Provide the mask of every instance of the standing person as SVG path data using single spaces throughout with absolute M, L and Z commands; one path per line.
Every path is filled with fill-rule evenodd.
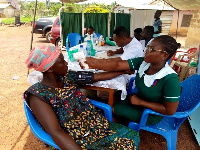
M 133 58 L 140 57 L 144 55 L 141 44 L 135 37 L 131 38 L 127 30 L 124 26 L 121 26 L 117 28 L 113 31 L 113 38 L 116 43 L 117 47 L 118 46 L 122 48 L 116 50 L 116 51 L 109 50 L 107 53 L 108 56 L 112 56 L 116 54 L 123 54 L 119 57 L 111 59 L 112 60 L 127 60 Z
M 84 94 L 79 91 L 78 84 L 79 75 L 77 76 L 73 73 L 68 72 L 67 62 L 64 59 L 63 55 L 58 47 L 50 46 L 41 46 L 35 48 L 31 51 L 27 60 L 26 59 L 26 64 L 29 69 L 34 68 L 34 69 L 43 73 L 43 79 L 26 90 L 24 94 L 24 99 L 39 122 L 46 132 L 50 134 L 56 144 L 63 150 L 96 149 L 138 149 L 139 139 L 139 133 L 129 128 L 119 124 L 108 121 L 103 115 L 99 113 L 91 103 L 89 99 L 84 96 Z M 99 74 L 94 74 L 89 71 L 90 77 L 86 80 L 93 82 L 100 80 L 105 80 L 119 75 L 123 73 L 123 71 L 118 72 L 106 72 Z
M 139 42 L 141 40 L 141 36 L 142 28 L 136 28 L 134 31 L 134 36 Z
M 143 47 L 143 51 L 145 52 L 146 50 L 146 46 L 153 40 L 154 28 L 153 26 L 145 26 L 141 33 L 141 40 L 145 40 L 143 41 L 145 42 L 141 43 Z
M 154 33 L 153 37 L 155 37 L 159 36 L 162 31 L 162 20 L 161 22 L 160 17 L 162 13 L 162 11 L 161 10 L 157 10 L 154 15 L 155 20 L 154 21 L 153 25 L 154 29 Z
M 117 116 L 131 120 L 135 122 L 139 122 L 142 115 L 144 109 L 148 108 L 165 115 L 173 115 L 176 111 L 179 103 L 180 97 L 180 87 L 179 78 L 176 72 L 169 66 L 167 62 L 176 52 L 178 45 L 175 39 L 167 35 L 163 35 L 155 38 L 152 41 L 147 47 L 144 57 L 132 59 L 121 61 L 117 61 L 100 63 L 96 60 L 88 58 L 87 57 L 86 62 L 89 66 L 91 68 L 99 69 L 107 71 L 117 71 L 122 70 L 126 71 L 133 70 L 137 70 L 135 81 L 138 92 L 134 94 L 129 96 L 124 100 L 117 100 L 114 105 L 114 112 Z M 156 124 L 163 118 L 156 115 L 150 115 L 148 118 L 147 124 Z

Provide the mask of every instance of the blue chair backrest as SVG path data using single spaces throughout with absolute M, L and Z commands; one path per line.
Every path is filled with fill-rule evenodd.
M 182 90 L 179 104 L 177 111 L 178 112 L 186 112 L 186 111 L 191 113 L 196 106 L 197 108 L 200 104 L 200 75 L 193 75 L 183 81 L 181 83 Z
M 68 39 L 70 43 L 70 47 L 73 47 L 79 44 L 79 41 L 81 41 L 81 37 L 80 34 L 76 33 L 69 33 L 68 35 Z
M 101 35 L 100 33 L 94 33 L 97 35 L 98 39 Z
M 27 105 L 25 101 L 24 102 L 24 108 L 27 120 L 30 127 L 32 131 L 37 138 L 41 140 L 47 144 L 52 146 L 58 149 L 60 149 L 54 142 L 51 136 L 43 130 L 39 123 L 37 122 L 29 107 Z
M 28 106 L 27 105 L 24 99 L 24 108 L 27 120 L 30 127 L 32 131 L 37 138 L 41 140 L 47 144 L 52 146 L 57 149 L 60 149 L 55 143 L 50 135 L 42 129 L 42 128 L 35 118 L 32 112 Z M 109 120 L 108 121 L 112 122 L 113 121 L 112 118 L 112 109 L 110 105 L 100 102 L 93 100 L 90 99 L 91 103 L 96 107 L 102 109 L 104 112 L 105 117 Z
M 171 57 L 168 61 L 169 66 L 171 62 Z

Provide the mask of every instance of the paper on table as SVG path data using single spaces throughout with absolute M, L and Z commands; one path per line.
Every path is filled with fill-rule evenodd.
M 85 56 L 83 52 L 78 52 L 73 54 L 74 59 L 79 60 L 77 61 L 81 62 L 85 69 L 89 69 L 88 63 L 87 65 L 85 62 Z

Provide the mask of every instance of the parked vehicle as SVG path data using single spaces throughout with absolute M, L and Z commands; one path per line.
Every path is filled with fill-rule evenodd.
M 51 35 L 50 40 L 52 44 L 55 44 L 55 46 L 61 46 L 60 30 L 60 22 L 59 17 L 57 17 L 54 22 L 51 29 Z
M 41 35 L 47 38 L 46 39 L 49 43 L 50 41 L 51 34 L 51 30 L 54 20 L 55 22 L 56 17 L 45 17 L 43 18 L 39 18 L 37 19 L 39 20 L 35 21 L 34 26 L 33 33 L 39 34 L 43 34 Z
M 52 44 L 55 44 L 55 46 L 59 46 L 60 48 L 61 44 L 60 31 L 60 22 L 59 17 L 57 17 L 52 26 L 51 31 L 51 35 L 50 40 Z M 86 28 L 84 28 L 84 34 L 86 32 Z

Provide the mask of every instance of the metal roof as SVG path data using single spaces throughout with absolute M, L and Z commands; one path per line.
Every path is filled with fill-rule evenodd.
M 162 0 L 166 2 L 175 8 L 181 10 L 199 10 L 200 8 L 200 0 Z

